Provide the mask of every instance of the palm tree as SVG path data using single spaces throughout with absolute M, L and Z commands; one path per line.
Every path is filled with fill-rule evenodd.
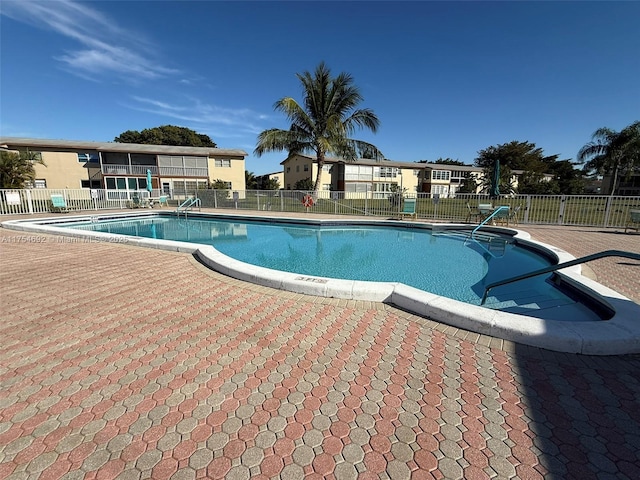
M 33 182 L 35 178 L 35 172 L 34 163 L 45 165 L 40 156 L 34 152 L 20 152 L 2 151 L 0 155 L 0 188 L 11 188 L 18 189 L 25 188 L 26 185 Z
M 255 173 L 245 170 L 245 189 L 248 190 L 254 190 L 258 189 L 257 183 L 257 179 L 254 174 Z
M 592 136 L 592 141 L 581 148 L 578 154 L 578 161 L 585 162 L 585 170 L 595 171 L 601 174 L 612 174 L 612 179 L 610 194 L 614 194 L 617 187 L 617 181 L 620 174 L 630 174 L 636 169 L 640 168 L 640 121 L 636 121 L 619 132 L 605 127 L 596 130 Z
M 274 103 L 274 109 L 283 112 L 291 123 L 289 130 L 275 129 L 266 130 L 259 134 L 257 145 L 254 152 L 257 156 L 274 151 L 288 151 L 290 155 L 300 153 L 315 153 L 318 171 L 314 186 L 314 191 L 316 195 L 321 185 L 322 168 L 327 154 L 331 154 L 353 162 L 360 156 L 380 160 L 384 157 L 373 144 L 349 138 L 356 128 L 366 128 L 376 133 L 380 121 L 371 109 L 355 109 L 362 100 L 362 96 L 348 73 L 341 73 L 333 79 L 330 70 L 322 61 L 316 68 L 313 74 L 307 71 L 301 74 L 296 74 L 303 86 L 303 101 L 302 106 L 290 97 L 285 97 Z

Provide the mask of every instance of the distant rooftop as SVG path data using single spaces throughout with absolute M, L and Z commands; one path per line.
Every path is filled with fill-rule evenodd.
M 68 149 L 73 151 L 78 150 L 93 150 L 107 152 L 140 153 L 157 154 L 174 154 L 204 156 L 212 156 L 219 155 L 243 157 L 249 155 L 245 151 L 238 149 L 225 149 L 209 147 L 196 147 L 123 143 L 49 139 L 28 138 L 14 137 L 0 137 L 0 146 L 7 148 L 25 147 L 32 148 L 42 148 L 63 150 Z

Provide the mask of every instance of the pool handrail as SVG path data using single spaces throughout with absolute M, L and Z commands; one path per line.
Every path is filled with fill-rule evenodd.
M 613 256 L 617 256 L 636 260 L 640 261 L 640 254 L 618 250 L 607 250 L 558 264 L 547 267 L 524 274 L 494 282 L 486 286 L 480 305 L 484 305 L 490 290 L 498 286 L 512 283 L 529 278 L 547 273 L 549 273 L 568 267 L 584 263 L 601 258 Z
M 490 220 L 498 213 L 502 211 L 509 210 L 510 206 L 497 206 L 492 212 L 489 216 L 482 221 L 479 225 L 474 228 L 470 235 L 470 238 L 474 239 L 473 238 L 474 233 L 478 230 Z
M 189 197 L 176 208 L 176 215 L 179 216 L 181 209 L 184 211 L 185 215 L 186 216 L 188 209 L 193 208 L 194 205 L 197 205 L 200 209 L 201 207 L 201 202 L 199 198 L 197 197 Z

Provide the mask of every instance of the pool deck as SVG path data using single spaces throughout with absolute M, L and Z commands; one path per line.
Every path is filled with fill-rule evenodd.
M 313 297 L 276 290 L 231 279 L 204 267 L 188 254 L 0 229 L 0 478 L 156 478 L 334 478 L 338 479 L 477 478 L 640 478 L 640 355 L 599 357 L 558 353 L 483 336 L 439 324 L 381 303 Z M 577 257 L 607 249 L 640 252 L 640 236 L 613 229 L 520 225 L 536 240 L 558 246 Z M 640 304 L 640 264 L 610 257 L 590 263 L 590 276 Z

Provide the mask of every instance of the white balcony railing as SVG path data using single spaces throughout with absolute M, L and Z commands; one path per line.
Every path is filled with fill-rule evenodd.
M 149 165 L 103 164 L 102 167 L 102 173 L 105 175 L 147 175 L 147 170 L 151 170 L 152 175 L 157 176 L 156 175 L 178 177 L 208 177 L 208 168 L 178 167 L 172 167 Z
M 152 175 L 156 176 L 158 173 L 158 167 L 154 165 L 120 165 L 102 164 L 102 173 L 106 175 L 146 175 L 148 170 L 150 170 Z

